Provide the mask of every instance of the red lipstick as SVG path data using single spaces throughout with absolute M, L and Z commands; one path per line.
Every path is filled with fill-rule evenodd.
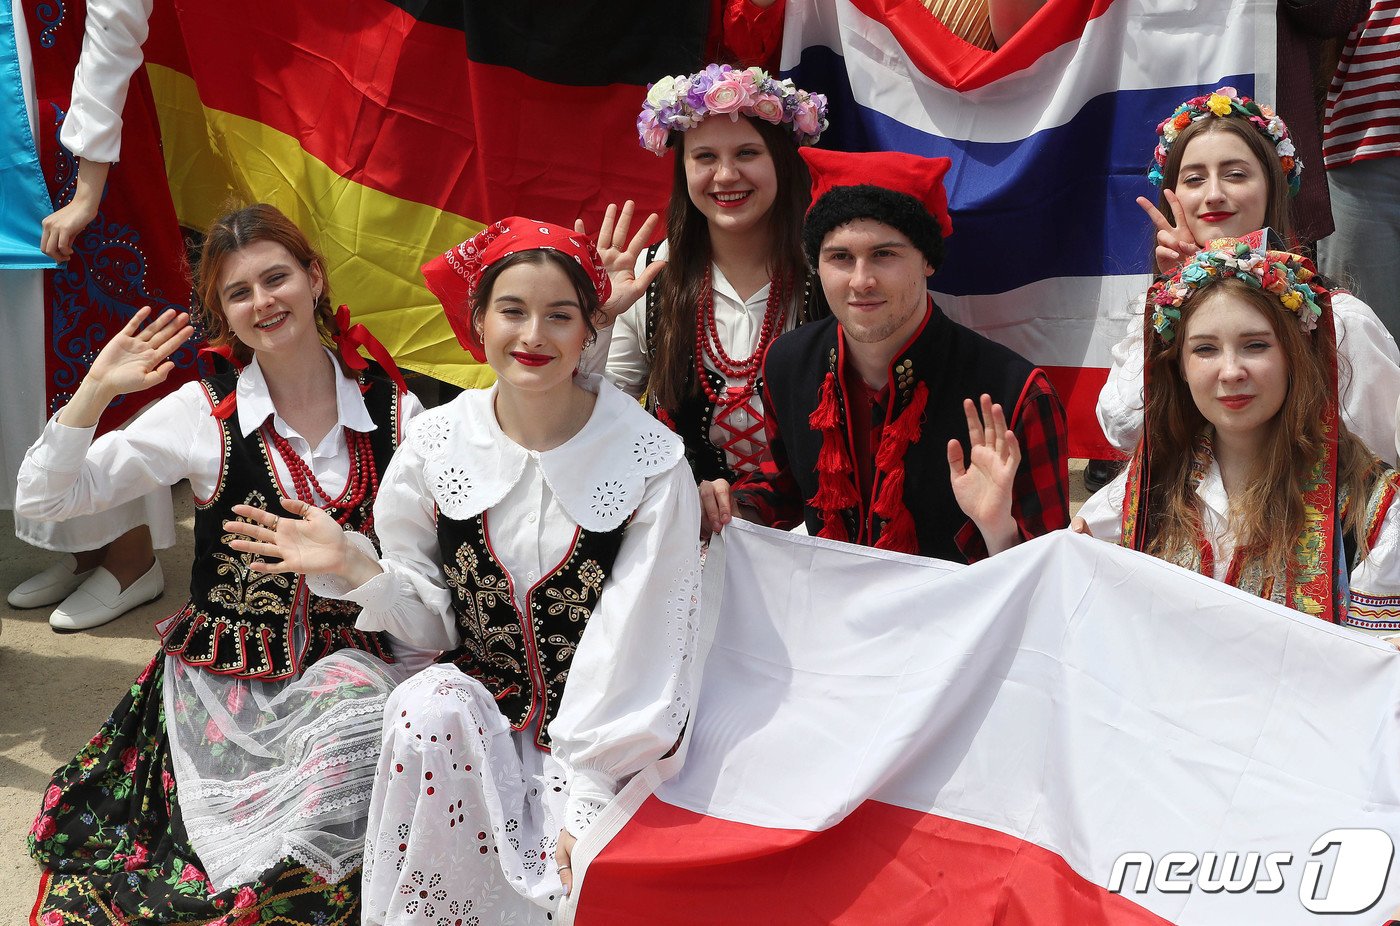
M 1219 402 L 1229 408 L 1236 410 L 1242 409 L 1254 400 L 1255 396 L 1251 395 L 1236 395 L 1232 396 L 1225 396 L 1217 398 Z
M 511 356 L 518 362 L 527 366 L 542 366 L 552 361 L 554 358 L 548 355 L 544 355 L 521 351 L 512 351 Z

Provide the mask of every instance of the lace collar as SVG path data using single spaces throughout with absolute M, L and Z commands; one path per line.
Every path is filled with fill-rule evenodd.
M 424 460 L 425 481 L 441 513 L 455 520 L 466 520 L 494 506 L 519 482 L 528 459 L 535 459 L 547 484 L 569 516 L 586 531 L 613 530 L 631 516 L 641 501 L 647 478 L 672 468 L 684 459 L 682 440 L 599 375 L 580 375 L 578 384 L 599 396 L 585 426 L 565 444 L 543 453 L 524 449 L 502 433 L 493 411 L 496 389 L 468 390 L 446 405 L 418 415 L 409 425 L 407 442 Z

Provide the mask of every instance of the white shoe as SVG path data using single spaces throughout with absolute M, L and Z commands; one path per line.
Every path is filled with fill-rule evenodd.
M 26 580 L 9 592 L 7 599 L 9 606 L 18 609 L 25 609 L 52 605 L 62 601 L 92 575 L 93 570 L 76 572 L 77 560 L 72 554 L 64 554 L 62 559 Z
M 116 619 L 128 611 L 161 596 L 164 590 L 163 574 L 158 559 L 148 571 L 123 591 L 119 582 L 105 567 L 99 567 L 53 611 L 49 619 L 50 626 L 57 631 L 79 631 L 97 627 Z

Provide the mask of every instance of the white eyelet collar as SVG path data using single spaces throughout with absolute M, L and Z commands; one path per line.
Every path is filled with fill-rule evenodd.
M 494 506 L 519 482 L 527 460 L 533 457 L 560 504 L 575 522 L 590 532 L 613 530 L 629 518 L 641 501 L 647 478 L 670 469 L 685 459 L 681 439 L 599 375 L 580 375 L 576 382 L 599 397 L 587 422 L 575 436 L 557 448 L 543 452 L 528 451 L 502 433 L 494 412 L 495 388 L 466 391 L 445 406 L 419 414 L 409 424 L 407 442 L 424 460 L 424 479 L 440 511 L 453 520 L 466 520 Z

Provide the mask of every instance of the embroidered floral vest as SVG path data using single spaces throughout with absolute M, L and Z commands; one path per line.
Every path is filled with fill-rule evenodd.
M 303 575 L 261 574 L 248 569 L 254 555 L 233 550 L 227 542 L 235 536 L 223 530 L 223 523 L 234 518 L 232 507 L 239 503 L 278 511 L 277 498 L 294 496 L 293 488 L 279 484 L 262 428 L 244 438 L 227 418 L 221 423 L 223 452 L 220 479 L 210 499 L 195 502 L 195 553 L 188 604 L 159 627 L 164 651 L 191 665 L 216 673 L 271 681 L 295 677 L 308 665 L 343 647 L 369 652 L 388 662 L 394 661 L 384 635 L 356 630 L 357 604 L 311 595 Z M 378 428 L 369 435 L 374 465 L 382 475 L 399 440 L 399 397 L 393 384 L 377 377 L 366 378 L 365 404 Z M 223 374 L 202 381 L 212 408 L 235 390 L 238 374 Z M 345 522 L 348 528 L 363 532 L 372 512 L 373 498 L 365 498 Z M 331 506 L 331 514 L 340 515 L 344 510 Z
M 513 580 L 492 552 L 485 511 L 461 522 L 438 512 L 438 538 L 462 644 L 439 658 L 481 681 L 494 696 L 513 730 L 521 730 L 539 718 L 538 747 L 548 749 L 547 729 L 560 703 L 572 659 L 622 543 L 627 521 L 610 531 L 591 532 L 578 527 L 564 559 L 526 592 L 526 615 L 516 609 Z

